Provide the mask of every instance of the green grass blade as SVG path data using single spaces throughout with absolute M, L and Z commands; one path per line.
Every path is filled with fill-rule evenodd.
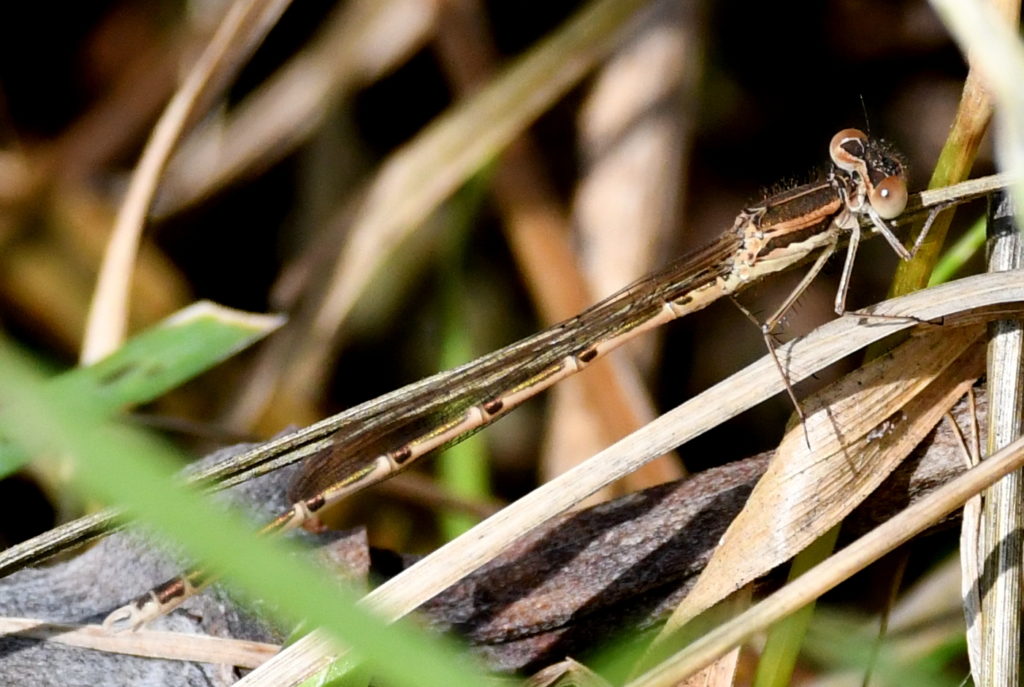
M 284 322 L 282 317 L 248 313 L 201 301 L 182 310 L 134 337 L 109 356 L 89 366 L 73 369 L 53 377 L 45 382 L 49 393 L 59 396 L 67 394 L 90 398 L 90 410 L 107 420 L 127 407 L 151 401 L 207 370 L 277 329 Z M 9 443 L 0 443 L 0 478 L 24 466 L 29 457 Z
M 471 223 L 480 214 L 491 177 L 490 173 L 482 173 L 473 178 L 449 204 L 452 216 L 438 265 L 438 277 L 440 284 L 440 321 L 442 325 L 443 346 L 439 365 L 440 369 L 450 369 L 471 360 L 478 355 L 473 349 L 472 331 L 467 295 L 470 291 L 467 287 L 464 265 Z M 478 434 L 450 448 L 436 459 L 438 481 L 452 493 L 470 499 L 486 501 L 492 498 L 488 450 L 484 439 Z M 439 522 L 443 539 L 449 541 L 468 530 L 481 519 L 465 513 L 446 509 L 439 514 Z
M 971 258 L 984 248 L 986 237 L 986 217 L 981 217 L 943 254 L 930 276 L 928 286 L 934 286 L 950 280 L 958 273 Z
M 401 624 L 389 626 L 356 603 L 356 594 L 294 555 L 296 548 L 282 541 L 256 537 L 238 516 L 213 504 L 193 490 L 176 485 L 174 474 L 179 462 L 171 450 L 143 432 L 107 422 L 105 409 L 95 406 L 88 394 L 54 393 L 10 347 L 0 341 L 0 430 L 30 452 L 69 454 L 76 461 L 76 481 L 89 496 L 119 503 L 157 530 L 179 542 L 189 554 L 226 576 L 243 591 L 266 600 L 288 622 L 304 621 L 323 628 L 368 662 L 376 674 L 391 685 L 434 687 L 484 684 L 472 663 L 447 644 Z

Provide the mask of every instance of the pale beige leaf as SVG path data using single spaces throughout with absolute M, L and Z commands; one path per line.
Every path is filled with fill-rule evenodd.
M 739 648 L 737 647 L 697 673 L 680 683 L 680 687 L 729 687 L 733 685 L 739 656 Z
M 737 647 L 679 683 L 678 687 L 730 687 L 735 683 L 740 651 L 740 647 Z M 752 585 L 747 585 L 719 607 L 720 611 L 730 616 L 734 616 L 749 608 L 753 592 Z
M 547 667 L 535 674 L 525 681 L 524 687 L 611 687 L 611 683 L 584 665 L 570 658 L 569 658 L 556 664 Z
M 981 547 L 981 496 L 977 495 L 971 498 L 964 506 L 961 530 L 960 550 L 961 576 L 961 594 L 966 627 L 965 637 L 971 674 L 976 676 L 982 674 L 981 656 L 982 639 L 984 632 L 982 608 L 979 587 L 977 583 L 980 578 L 977 554 Z
M 980 372 L 979 356 L 964 352 L 972 348 L 982 331 L 979 327 L 968 327 L 938 331 L 914 338 L 814 395 L 805 407 L 807 440 L 800 425 L 793 427 L 784 438 L 770 466 L 753 491 L 748 502 L 729 529 L 691 592 L 675 611 L 665 631 L 679 627 L 732 592 L 792 557 L 836 524 L 876 488 L 934 426 Z

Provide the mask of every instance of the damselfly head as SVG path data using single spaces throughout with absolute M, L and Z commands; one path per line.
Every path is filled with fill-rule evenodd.
M 837 132 L 830 144 L 830 155 L 836 166 L 864 185 L 864 193 L 872 209 L 883 219 L 892 219 L 900 215 L 906 207 L 908 196 L 904 166 L 898 154 L 887 145 L 869 137 L 862 131 L 850 128 Z

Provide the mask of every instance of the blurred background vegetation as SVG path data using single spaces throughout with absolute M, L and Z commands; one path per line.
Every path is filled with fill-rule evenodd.
M 288 313 L 287 329 L 136 414 L 200 454 L 226 442 L 263 437 L 310 422 L 514 341 L 571 314 L 727 228 L 739 210 L 784 185 L 808 179 L 827 162 L 827 142 L 840 128 L 857 127 L 889 140 L 908 157 L 912 191 L 923 188 L 950 126 L 966 72 L 962 57 L 927 3 L 840 0 L 818 3 L 638 2 L 639 10 L 605 11 L 608 38 L 585 35 L 560 53 L 555 65 L 509 85 L 504 79 L 524 58 L 561 41 L 594 5 L 580 2 L 509 3 L 472 0 L 306 1 L 290 7 L 225 93 L 192 128 L 163 175 L 134 272 L 130 327 L 135 331 L 202 297 L 245 310 Z M 224 2 L 8 3 L 0 13 L 0 320 L 3 333 L 58 369 L 76 363 L 102 254 L 129 176 L 160 112 L 218 23 Z M 461 491 L 476 513 L 517 495 L 624 434 L 630 422 L 680 402 L 764 353 L 760 333 L 728 302 L 650 335 L 614 363 L 623 391 L 600 393 L 578 385 L 531 404 L 484 434 L 469 457 L 442 469 L 442 484 L 419 477 L 383 486 L 345 506 L 340 520 L 368 523 L 374 543 L 401 550 L 430 550 L 448 525 L 421 516 L 446 492 Z M 782 397 L 690 443 L 622 488 L 632 489 L 773 447 L 792 408 Z M 63 476 L 32 469 L 0 483 L 1 545 L 14 543 L 54 525 Z M 897 260 L 884 244 L 864 246 L 854 273 L 851 308 L 882 299 Z M 830 318 L 838 266 L 832 267 L 789 318 L 783 336 L 798 334 Z M 793 287 L 793 274 L 744 297 L 747 306 L 767 311 Z M 484 91 L 506 95 L 499 109 L 465 107 Z M 430 135 L 455 120 L 447 143 L 429 148 Z M 487 469 L 454 476 L 468 460 Z M 989 153 L 982 153 L 975 172 L 990 171 Z

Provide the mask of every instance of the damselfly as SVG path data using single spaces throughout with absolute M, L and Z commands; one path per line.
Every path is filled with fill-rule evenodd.
M 724 296 L 730 296 L 767 276 L 817 257 L 794 291 L 762 327 L 767 336 L 836 250 L 842 236 L 850 237 L 835 306 L 836 313 L 844 313 L 846 292 L 861 233 L 861 219 L 866 218 L 904 260 L 912 256 L 884 222 L 901 214 L 907 203 L 906 178 L 900 158 L 888 146 L 853 128 L 837 133 L 829 145 L 833 166 L 823 179 L 779 193 L 740 213 L 732 226 L 713 243 L 636 282 L 568 320 L 458 368 L 401 389 L 355 423 L 339 427 L 328 449 L 310 458 L 292 488 L 293 506 L 262 529 L 269 533 L 298 527 L 326 506 L 405 469 L 418 458 L 452 444 L 487 425 L 546 388 L 579 371 L 604 354 L 645 331 L 701 309 Z M 137 627 L 178 605 L 211 578 L 200 569 L 167 582 L 107 616 L 107 627 Z

